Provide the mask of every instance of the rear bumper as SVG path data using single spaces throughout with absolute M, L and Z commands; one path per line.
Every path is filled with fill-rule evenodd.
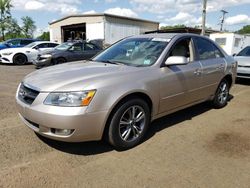
M 16 97 L 17 108 L 22 121 L 31 129 L 42 136 L 50 138 L 56 140 L 68 142 L 76 142 L 89 141 L 100 140 L 102 137 L 106 119 L 108 112 L 106 111 L 95 112 L 91 113 L 87 113 L 87 107 L 60 107 L 45 105 L 44 106 L 43 101 L 46 97 L 48 95 L 44 93 L 40 93 L 33 103 L 30 106 L 21 101 Z M 55 133 L 54 129 L 69 129 L 73 131 L 68 135 L 60 135 Z

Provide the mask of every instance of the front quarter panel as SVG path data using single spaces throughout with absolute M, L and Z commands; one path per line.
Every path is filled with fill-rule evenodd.
M 143 70 L 127 75 L 128 74 L 106 79 L 100 84 L 97 84 L 97 91 L 92 101 L 89 106 L 87 112 L 93 112 L 107 110 L 111 112 L 114 107 L 125 97 L 129 95 L 137 92 L 146 94 L 151 100 L 153 105 L 152 116 L 156 115 L 158 113 L 159 93 L 159 68 L 148 67 L 150 68 L 139 68 Z

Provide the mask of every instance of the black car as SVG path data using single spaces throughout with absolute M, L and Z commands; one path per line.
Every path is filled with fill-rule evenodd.
M 103 49 L 99 46 L 93 43 L 84 41 L 76 41 L 74 42 L 65 42 L 51 50 L 45 51 L 42 53 L 38 55 L 37 60 L 32 63 L 38 68 L 42 68 L 41 67 L 69 62 L 81 60 L 86 60 L 91 58 Z

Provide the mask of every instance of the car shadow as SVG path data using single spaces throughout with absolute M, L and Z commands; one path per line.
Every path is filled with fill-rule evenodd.
M 148 130 L 147 134 L 144 141 L 148 140 L 149 139 L 155 135 L 156 133 L 161 131 L 165 129 L 173 126 L 177 124 L 182 122 L 191 120 L 195 117 L 213 109 L 214 109 L 210 103 L 209 102 L 205 102 L 200 104 L 199 104 L 185 109 L 166 116 L 165 116 L 154 121 L 152 123 Z M 229 100 L 233 99 L 232 98 L 232 96 L 230 96 Z
M 20 66 L 28 66 L 33 64 L 31 63 L 27 63 L 23 65 L 19 65 L 11 63 L 0 63 L 0 66 L 6 66 L 7 68 L 7 66 L 11 67 Z
M 250 86 L 250 79 L 237 78 L 236 80 L 236 84 L 238 84 L 243 85 Z
M 152 122 L 143 141 L 144 142 L 148 140 L 152 137 L 158 132 L 165 129 L 173 126 L 177 124 L 182 122 L 191 120 L 195 117 L 204 113 L 210 110 L 214 109 L 210 103 L 209 102 L 205 102 L 188 108 L 160 118 Z M 114 148 L 104 141 L 85 142 L 75 143 L 70 143 L 52 140 L 44 137 L 37 134 L 37 135 L 44 143 L 57 150 L 67 153 L 79 155 L 94 155 L 112 151 Z M 229 100 L 230 101 L 233 97 L 234 96 L 230 95 Z M 118 152 L 122 152 L 122 150 L 117 150 Z

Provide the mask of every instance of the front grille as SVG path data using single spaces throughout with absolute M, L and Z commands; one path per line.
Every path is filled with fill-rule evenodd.
M 23 102 L 27 104 L 31 105 L 38 95 L 39 93 L 39 91 L 37 91 L 26 86 L 22 83 L 19 89 L 18 94 L 18 98 Z
M 237 76 L 248 77 L 250 77 L 250 74 L 238 73 L 237 72 Z

